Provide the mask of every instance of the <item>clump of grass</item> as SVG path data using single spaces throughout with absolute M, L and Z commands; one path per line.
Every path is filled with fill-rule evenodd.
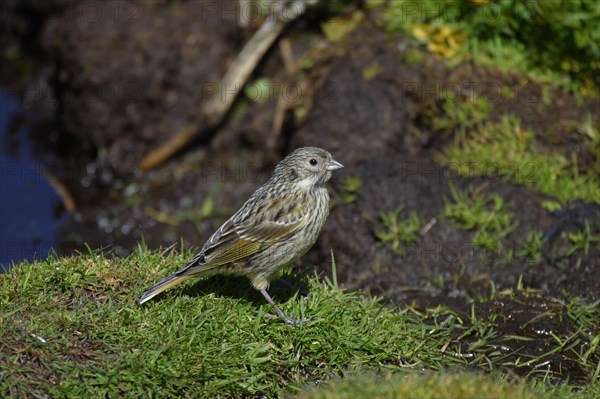
M 533 230 L 527 233 L 527 235 L 524 241 L 524 245 L 520 250 L 518 255 L 529 258 L 531 264 L 537 264 L 541 261 L 542 255 L 542 250 L 544 242 L 543 237 L 543 233 L 539 231 Z
M 600 132 L 598 127 L 593 121 L 592 115 L 588 113 L 580 124 L 578 124 L 577 129 L 578 132 L 583 135 L 587 147 L 590 152 L 594 157 L 596 161 L 595 164 L 595 172 L 600 174 Z
M 399 206 L 394 210 L 381 214 L 380 218 L 382 223 L 386 230 L 382 231 L 376 231 L 374 236 L 379 240 L 381 245 L 389 246 L 395 255 L 403 255 L 405 252 L 405 245 L 418 241 L 418 233 L 421 227 L 421 221 L 417 213 L 413 212 L 405 219 L 400 219 L 399 217 L 405 206 Z
M 349 204 L 355 202 L 357 198 L 359 192 L 363 185 L 363 179 L 359 176 L 348 176 L 341 179 L 341 187 L 342 185 L 341 197 L 333 199 L 330 206 L 331 209 L 341 204 Z
M 561 154 L 551 154 L 535 151 L 535 136 L 533 132 L 522 128 L 518 117 L 506 115 L 498 122 L 491 122 L 483 125 L 475 131 L 470 132 L 459 145 L 448 146 L 443 155 L 438 155 L 438 160 L 460 174 L 466 176 L 483 175 L 495 178 L 503 176 L 518 184 L 530 186 L 543 193 L 554 196 L 563 203 L 577 199 L 581 199 L 592 202 L 600 202 L 600 176 L 593 171 L 585 173 L 579 171 L 576 164 L 572 164 Z M 474 160 L 486 160 L 480 162 Z
M 600 235 L 592 235 L 589 222 L 586 218 L 584 229 L 569 234 L 568 237 L 571 243 L 571 246 L 567 252 L 567 257 L 579 250 L 582 250 L 586 257 L 588 255 L 590 247 L 593 243 L 597 243 L 600 249 Z
M 456 129 L 462 138 L 468 130 L 478 127 L 481 123 L 488 119 L 492 108 L 490 102 L 482 97 L 478 97 L 472 101 L 453 98 L 447 96 L 442 99 L 442 106 L 443 112 L 440 116 L 435 116 L 433 120 L 433 127 L 437 130 L 443 130 L 447 132 L 451 132 Z
M 468 230 L 473 230 L 474 234 L 472 240 L 474 245 L 490 251 L 496 251 L 500 246 L 500 241 L 516 228 L 516 222 L 514 222 L 514 215 L 507 209 L 507 205 L 499 195 L 493 194 L 487 196 L 475 189 L 471 189 L 467 192 L 461 192 L 452 185 L 450 187 L 452 198 L 452 202 L 445 198 L 445 205 L 441 216 L 452 223 L 456 227 Z

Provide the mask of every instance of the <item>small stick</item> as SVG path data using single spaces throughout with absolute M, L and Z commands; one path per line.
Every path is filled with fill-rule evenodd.
M 202 110 L 203 122 L 200 126 L 188 125 L 181 129 L 174 137 L 145 155 L 138 165 L 139 169 L 146 171 L 158 167 L 174 154 L 189 144 L 197 136 L 204 131 L 212 129 L 221 123 L 232 106 L 239 93 L 263 56 L 286 26 L 305 12 L 307 0 L 287 0 L 280 2 L 276 2 L 272 12 L 267 18 L 259 29 L 247 43 L 241 51 L 233 64 L 223 78 L 217 90 L 204 106 Z M 223 95 L 226 91 L 227 97 Z

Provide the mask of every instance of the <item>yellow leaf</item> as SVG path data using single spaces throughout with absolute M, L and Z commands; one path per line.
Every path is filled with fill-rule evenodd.
M 383 72 L 383 68 L 376 62 L 366 67 L 362 70 L 362 75 L 364 79 L 368 81 L 373 79 L 374 78 L 382 72 Z
M 429 32 L 428 27 L 424 24 L 416 24 L 411 27 L 411 32 L 414 37 L 419 40 L 428 40 L 429 38 Z

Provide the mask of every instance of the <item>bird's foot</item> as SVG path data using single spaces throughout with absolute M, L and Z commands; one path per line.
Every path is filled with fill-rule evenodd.
M 306 323 L 312 320 L 311 318 L 298 320 L 293 318 L 289 317 L 282 313 L 281 315 L 277 314 L 277 315 L 267 313 L 263 315 L 268 318 L 274 319 L 279 318 L 283 319 L 286 323 L 291 325 L 302 324 Z
M 296 320 L 285 315 L 281 309 L 276 305 L 265 289 L 261 289 L 260 291 L 263 295 L 267 301 L 274 309 L 277 315 L 265 314 L 265 316 L 271 318 L 275 318 L 279 317 L 285 320 L 289 324 L 293 325 L 294 324 L 302 324 L 310 321 L 310 319 Z

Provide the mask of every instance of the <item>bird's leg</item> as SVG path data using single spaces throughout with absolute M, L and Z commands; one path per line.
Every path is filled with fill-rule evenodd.
M 261 289 L 260 290 L 261 293 L 267 301 L 274 309 L 278 316 L 282 318 L 289 324 L 301 324 L 309 321 L 309 319 L 297 320 L 294 319 L 286 316 L 282 310 L 276 305 L 270 296 L 267 292 L 265 288 Z M 267 315 L 273 317 L 275 317 L 272 315 Z

